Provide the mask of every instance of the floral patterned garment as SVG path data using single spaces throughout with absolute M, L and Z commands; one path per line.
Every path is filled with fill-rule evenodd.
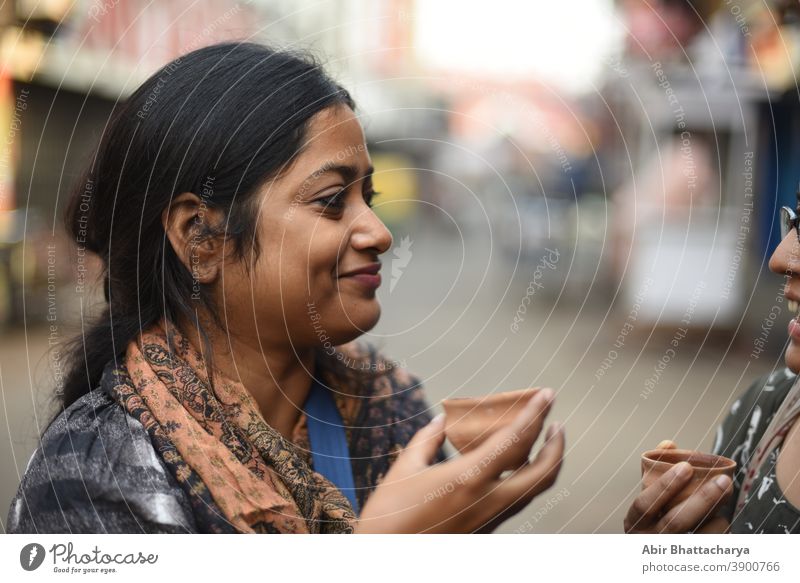
M 7 531 L 11 533 L 143 533 L 242 532 L 228 520 L 203 482 L 187 468 L 166 439 L 145 427 L 148 419 L 130 414 L 114 397 L 126 370 L 111 361 L 106 366 L 99 387 L 85 395 L 64 411 L 48 429 L 30 461 L 9 511 Z M 432 416 L 419 380 L 401 368 L 396 367 L 369 385 L 357 400 L 335 397 L 345 423 L 358 501 L 361 508 L 415 432 L 429 422 Z M 301 414 L 290 443 L 285 445 L 313 470 L 305 415 Z M 388 362 L 371 345 L 361 345 L 374 369 Z M 284 489 L 295 498 L 303 498 L 301 479 L 305 483 L 306 476 Z M 271 532 L 269 520 L 254 532 Z M 326 532 L 317 525 L 308 524 L 310 532 Z M 445 460 L 445 452 L 440 448 L 436 461 Z M 348 532 L 347 527 L 333 531 Z
M 745 498 L 745 505 L 737 515 L 734 511 L 744 476 L 746 466 L 762 436 L 796 379 L 796 374 L 786 367 L 756 380 L 739 399 L 734 402 L 727 417 L 717 430 L 713 453 L 735 459 L 738 465 L 734 481 L 734 493 L 723 512 L 731 522 L 730 533 L 800 533 L 800 509 L 796 508 L 784 496 L 775 477 L 775 467 L 781 446 L 772 449 L 756 472 L 753 489 Z

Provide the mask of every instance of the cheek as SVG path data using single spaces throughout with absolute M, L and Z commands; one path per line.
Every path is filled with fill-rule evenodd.
M 333 276 L 337 265 L 341 262 L 341 254 L 344 253 L 347 233 L 342 229 L 332 227 L 326 228 L 319 224 L 316 229 L 308 236 L 303 246 L 302 258 L 297 259 L 304 263 L 309 274 L 313 277 L 325 277 L 330 281 Z
M 313 220 L 301 221 L 299 215 L 293 223 L 286 226 L 282 236 L 274 236 L 269 238 L 262 247 L 262 256 L 259 262 L 259 279 L 261 287 L 276 292 L 267 295 L 273 303 L 276 298 L 271 297 L 278 294 L 277 301 L 282 303 L 285 310 L 294 309 L 292 306 L 300 305 L 304 308 L 309 297 L 317 303 L 327 303 L 336 295 L 336 288 L 334 274 L 343 237 L 337 227 L 322 221 Z
M 341 238 L 334 228 L 323 229 L 321 225 L 317 225 L 315 230 L 300 244 L 297 250 L 292 253 L 294 263 L 297 267 L 297 276 L 303 281 L 299 281 L 304 297 L 309 297 L 320 306 L 331 304 L 335 299 L 338 292 L 335 276 L 337 266 L 340 262 Z
M 265 227 L 262 246 L 262 254 L 259 263 L 263 273 L 268 275 L 272 282 L 280 281 L 283 287 L 296 287 L 299 281 L 306 289 L 309 283 L 313 286 L 315 281 L 321 274 L 333 272 L 343 237 L 338 227 L 316 217 L 307 217 L 298 209 L 296 216 L 282 224 Z

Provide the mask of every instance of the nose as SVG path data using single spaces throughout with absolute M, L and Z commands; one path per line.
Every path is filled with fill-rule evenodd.
M 770 270 L 778 274 L 785 275 L 795 275 L 800 274 L 800 243 L 798 243 L 797 233 L 793 228 L 780 243 L 771 256 L 769 262 L 769 266 Z
M 368 207 L 364 211 L 359 213 L 355 220 L 351 231 L 350 242 L 353 248 L 360 251 L 373 251 L 377 254 L 385 253 L 391 246 L 393 241 L 391 233 L 385 225 L 372 209 Z

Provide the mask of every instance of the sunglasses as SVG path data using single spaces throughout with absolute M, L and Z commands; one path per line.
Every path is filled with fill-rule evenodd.
M 781 238 L 783 240 L 790 231 L 793 230 L 797 233 L 798 242 L 800 243 L 800 222 L 798 219 L 798 212 L 800 212 L 800 186 L 799 184 L 797 194 L 798 206 L 796 211 L 787 206 L 781 207 L 780 212 Z

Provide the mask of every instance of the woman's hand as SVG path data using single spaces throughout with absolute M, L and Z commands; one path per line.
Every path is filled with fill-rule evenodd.
M 731 479 L 727 476 L 720 476 L 704 485 L 688 498 L 665 513 L 664 508 L 683 488 L 691 480 L 694 470 L 688 462 L 680 462 L 666 472 L 654 483 L 639 494 L 631 506 L 624 521 L 624 529 L 626 533 L 684 533 L 688 532 L 707 533 L 725 533 L 730 524 L 723 517 L 714 517 L 716 510 L 727 501 L 733 491 Z M 677 447 L 672 441 L 662 441 L 656 449 L 668 449 Z
M 544 389 L 536 393 L 508 426 L 495 432 L 475 449 L 455 459 L 431 465 L 437 451 L 445 439 L 443 414 L 438 416 L 415 434 L 366 503 L 355 531 L 359 533 L 444 533 L 491 532 L 502 522 L 522 509 L 536 496 L 553 485 L 560 469 L 564 447 L 564 432 L 556 422 L 548 428 L 545 442 L 533 460 L 528 460 L 529 453 L 540 432 L 553 401 L 553 390 Z M 509 476 L 500 477 L 507 468 L 516 468 Z

